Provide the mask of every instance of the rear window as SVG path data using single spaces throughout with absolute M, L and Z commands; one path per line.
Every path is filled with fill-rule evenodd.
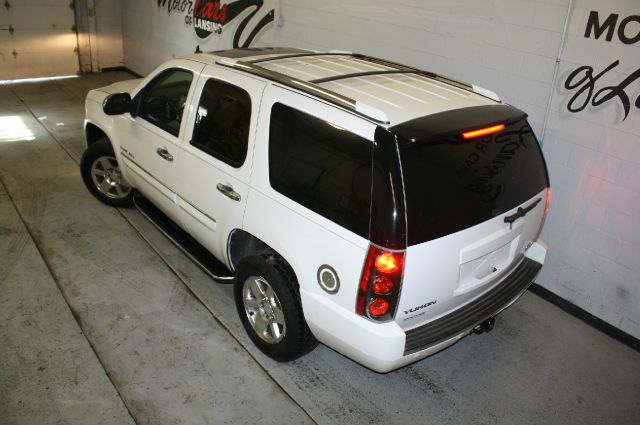
M 275 104 L 272 109 L 271 118 L 269 148 L 269 176 L 271 186 L 277 191 L 313 211 L 363 237 L 368 237 L 371 200 L 371 184 L 373 143 L 340 127 L 282 104 Z
M 470 227 L 495 217 L 527 201 L 549 185 L 544 160 L 535 135 L 525 118 L 506 126 L 505 130 L 493 135 L 464 141 L 456 135 L 418 143 L 406 143 L 401 148 L 401 157 L 406 199 L 408 244 L 412 245 L 435 239 Z

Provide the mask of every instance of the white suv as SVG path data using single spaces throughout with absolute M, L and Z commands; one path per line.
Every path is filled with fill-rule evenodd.
M 322 53 L 286 48 L 262 48 L 200 53 L 167 62 L 144 79 L 119 83 L 89 92 L 86 103 L 86 149 L 80 169 L 86 186 L 100 200 L 112 206 L 135 205 L 216 280 L 233 282 L 237 310 L 248 335 L 263 352 L 279 361 L 291 360 L 312 349 L 317 340 L 377 372 L 387 372 L 444 349 L 471 332 L 491 329 L 494 316 L 515 301 L 527 288 L 542 266 L 547 248 L 538 238 L 549 206 L 550 191 L 544 158 L 524 112 L 500 102 L 492 92 L 410 67 L 362 55 L 340 52 Z

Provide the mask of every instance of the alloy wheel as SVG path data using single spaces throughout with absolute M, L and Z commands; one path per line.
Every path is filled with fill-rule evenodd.
M 270 344 L 275 344 L 281 341 L 285 337 L 286 331 L 286 324 L 283 309 L 277 296 L 270 284 L 264 278 L 257 276 L 250 276 L 245 281 L 243 285 L 243 303 L 246 315 L 253 329 L 262 340 Z

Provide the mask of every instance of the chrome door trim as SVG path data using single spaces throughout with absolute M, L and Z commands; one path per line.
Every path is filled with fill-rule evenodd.
M 217 231 L 217 221 L 212 217 L 190 202 L 178 194 L 178 204 L 182 211 L 184 211 L 201 224 L 206 227 L 213 231 Z M 202 221 L 201 217 L 198 217 L 182 206 L 182 201 L 190 207 L 195 210 L 213 223 L 213 228 L 211 228 L 211 225 Z

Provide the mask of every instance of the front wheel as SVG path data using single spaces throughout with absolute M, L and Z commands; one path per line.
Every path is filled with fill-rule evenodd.
M 87 148 L 82 156 L 80 168 L 83 181 L 88 190 L 99 200 L 108 205 L 118 207 L 129 207 L 132 205 L 133 193 L 132 189 L 122 177 L 121 171 L 110 142 L 106 137 L 102 137 Z
M 238 313 L 245 330 L 256 346 L 265 354 L 278 361 L 290 361 L 312 350 L 318 344 L 305 322 L 294 272 L 280 256 L 272 252 L 262 252 L 247 257 L 240 262 L 236 270 L 234 289 L 234 296 Z

